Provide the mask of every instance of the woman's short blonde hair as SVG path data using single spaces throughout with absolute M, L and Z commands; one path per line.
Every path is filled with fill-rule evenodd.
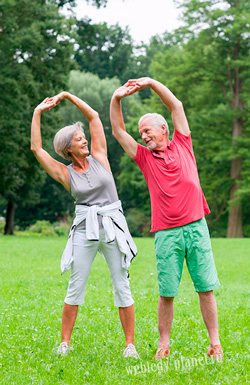
M 85 135 L 83 128 L 83 123 L 79 122 L 76 122 L 75 124 L 67 126 L 64 127 L 57 132 L 54 138 L 53 144 L 56 152 L 65 159 L 69 160 L 71 159 L 71 155 L 70 154 L 67 150 L 71 145 L 73 136 L 75 132 L 80 131 Z

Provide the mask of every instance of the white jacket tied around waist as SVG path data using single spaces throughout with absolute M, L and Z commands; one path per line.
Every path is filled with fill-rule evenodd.
M 70 269 L 71 264 L 73 261 L 73 242 L 74 232 L 76 228 L 82 221 L 86 219 L 86 236 L 88 240 L 99 240 L 99 231 L 98 214 L 102 216 L 102 222 L 105 233 L 105 240 L 110 243 L 116 239 L 119 248 L 124 257 L 122 261 L 122 266 L 127 269 L 129 268 L 131 261 L 137 254 L 137 249 L 128 228 L 126 220 L 122 211 L 122 208 L 120 200 L 111 204 L 101 207 L 94 205 L 93 206 L 77 205 L 75 211 L 76 216 L 74 220 L 73 224 L 69 233 L 69 238 L 62 256 L 61 263 L 61 270 L 63 274 Z

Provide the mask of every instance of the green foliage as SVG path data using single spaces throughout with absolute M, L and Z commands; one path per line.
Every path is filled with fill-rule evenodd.
M 60 276 L 60 260 L 67 238 L 53 237 L 0 237 L 0 254 L 1 274 L 0 287 L 2 295 L 0 306 L 0 334 L 5 336 L 1 342 L 1 354 L 0 359 L 1 373 L 0 384 L 26 385 L 32 383 L 38 385 L 110 384 L 114 385 L 137 384 L 168 384 L 172 385 L 181 384 L 248 384 L 250 380 L 249 308 L 249 239 L 240 240 L 216 239 L 212 240 L 213 251 L 220 281 L 222 285 L 215 293 L 217 302 L 221 342 L 226 356 L 222 364 L 205 360 L 208 344 L 208 337 L 200 312 L 197 295 L 194 289 L 185 265 L 178 296 L 175 300 L 175 311 L 171 337 L 171 351 L 169 359 L 157 366 L 152 360 L 159 342 L 157 315 L 158 289 L 153 239 L 145 238 L 135 240 L 139 251 L 130 268 L 130 285 L 135 304 L 136 325 L 135 330 L 135 343 L 141 359 L 137 361 L 123 359 L 124 337 L 117 310 L 113 305 L 113 292 L 108 268 L 103 258 L 98 254 L 92 266 L 85 294 L 85 303 L 80 307 L 70 345 L 75 349 L 66 357 L 57 356 L 53 350 L 60 344 L 63 300 L 66 294 L 69 275 Z M 196 364 L 197 358 L 201 362 Z
M 62 224 L 58 223 L 57 225 L 53 224 L 55 233 L 59 236 L 67 236 L 69 234 L 70 226 L 66 224 Z
M 102 6 L 106 6 L 108 0 L 84 0 L 87 2 L 85 3 L 90 3 L 90 4 L 99 8 Z M 76 3 L 76 1 L 74 0 L 56 0 L 56 4 L 57 3 L 59 7 L 61 7 L 67 4 L 68 4 L 72 7 L 75 7 Z
M 36 204 L 27 202 L 24 202 L 23 205 L 17 207 L 16 212 L 16 219 L 15 223 L 23 229 L 34 223 L 37 220 L 46 220 L 52 223 L 56 221 L 61 221 L 66 219 L 70 216 L 72 217 L 74 213 L 74 199 L 64 187 L 53 179 L 48 175 L 46 175 L 46 179 L 44 184 L 42 187 L 36 186 L 36 189 L 39 199 Z M 50 149 L 49 153 L 55 157 L 54 150 Z
M 79 21 L 67 20 L 59 14 L 58 8 L 65 4 L 74 7 L 76 1 L 66 0 L 0 1 L 0 63 L 1 67 L 0 82 L 0 93 L 4 95 L 0 108 L 0 141 L 4 155 L 1 159 L 0 193 L 6 203 L 10 199 L 17 203 L 17 224 L 23 229 L 36 220 L 48 220 L 52 223 L 73 215 L 74 206 L 72 197 L 57 183 L 47 176 L 30 151 L 30 125 L 33 108 L 44 98 L 65 88 L 80 97 L 98 111 L 105 128 L 108 145 L 108 155 L 125 212 L 136 216 L 134 208 L 150 221 L 150 202 L 147 187 L 140 170 L 125 154 L 112 135 L 109 117 L 109 104 L 113 91 L 128 79 L 143 76 L 152 76 L 168 86 L 183 103 L 190 125 L 195 153 L 202 187 L 212 212 L 208 219 L 211 234 L 224 236 L 230 211 L 236 204 L 242 204 L 243 236 L 249 236 L 250 158 L 249 152 L 250 128 L 250 2 L 242 0 L 235 1 L 223 0 L 187 0 L 175 1 L 184 10 L 183 19 L 187 24 L 174 32 L 152 37 L 149 45 L 135 46 L 127 28 L 123 29 L 117 25 L 93 24 L 87 18 Z M 127 130 L 136 140 L 140 140 L 137 127 L 138 118 L 145 113 L 155 111 L 162 114 L 170 124 L 171 133 L 173 129 L 170 115 L 160 99 L 147 88 L 122 103 Z M 62 106 L 44 115 L 42 119 L 43 146 L 52 156 L 56 157 L 52 147 L 52 136 L 62 126 L 80 120 L 84 121 L 87 137 L 88 124 L 79 111 L 67 101 L 63 101 Z M 69 84 L 68 75 L 73 62 L 70 58 L 73 54 L 72 37 L 78 45 L 75 51 L 75 67 L 86 72 L 71 71 Z M 239 159 L 242 164 L 239 176 L 232 178 L 232 164 Z M 105 6 L 107 0 L 91 0 L 96 7 Z M 236 121 L 242 131 L 237 137 L 233 134 Z M 230 192 L 236 184 L 238 189 L 232 199 Z M 0 207 L 3 213 L 4 202 L 0 199 Z
M 133 237 L 137 237 L 146 236 L 144 237 L 150 236 L 150 229 L 151 227 L 150 222 L 150 217 L 144 213 L 142 209 L 136 208 L 130 208 L 126 213 L 126 218 L 127 222 L 130 232 Z
M 5 224 L 5 220 L 1 220 L 0 218 L 0 234 L 2 234 L 4 230 Z
M 64 236 L 64 237 L 68 236 L 69 232 L 72 222 L 72 218 L 69 218 L 68 221 L 60 222 L 54 222 L 52 225 L 49 221 L 43 220 L 37 220 L 34 224 L 30 226 L 24 231 L 20 231 L 20 230 L 17 225 L 16 228 L 15 234 L 19 236 L 25 235 L 29 236 L 29 235 L 50 236 Z
M 133 49 L 131 37 L 128 32 L 128 28 L 122 29 L 119 25 L 115 25 L 108 27 L 107 23 L 99 24 L 91 24 L 91 19 L 83 19 L 78 22 L 78 41 L 79 47 L 76 51 L 75 56 L 76 61 L 80 67 L 81 71 L 95 73 L 102 79 L 106 77 L 112 78 L 116 76 L 123 79 L 123 73 L 129 65 L 130 59 Z
M 55 236 L 57 235 L 53 227 L 50 223 L 51 222 L 47 221 L 43 220 L 44 221 L 38 221 L 33 225 L 30 226 L 28 230 L 29 232 L 38 234 L 46 236 Z
M 96 24 L 92 24 L 90 19 L 86 18 L 78 21 L 77 24 L 76 37 L 77 47 L 75 53 L 75 60 L 81 71 L 94 73 L 102 79 L 106 77 L 111 78 L 116 76 L 123 85 L 129 78 L 136 78 L 150 75 L 149 66 L 154 53 L 160 46 L 160 39 L 153 38 L 149 46 L 144 44 L 136 46 L 128 31 L 128 28 L 122 29 L 118 24 L 109 26 L 105 23 Z M 141 97 L 145 98 L 149 96 L 149 90 L 144 90 Z
M 38 188 L 44 183 L 45 175 L 34 156 L 30 150 L 30 127 L 33 109 L 42 100 L 46 97 L 52 95 L 66 86 L 68 73 L 71 63 L 71 56 L 73 47 L 70 41 L 71 27 L 71 20 L 67 20 L 59 14 L 58 6 L 56 1 L 35 0 L 31 2 L 26 0 L 8 0 L 1 3 L 0 22 L 1 26 L 0 37 L 0 64 L 1 68 L 0 81 L 0 93 L 4 96 L 0 108 L 0 141 L 4 154 L 1 158 L 1 165 L 0 192 L 7 200 L 11 200 L 22 205 L 23 202 L 31 204 L 36 202 L 39 198 Z M 57 113 L 53 112 L 43 118 L 44 136 L 44 143 L 53 130 Z

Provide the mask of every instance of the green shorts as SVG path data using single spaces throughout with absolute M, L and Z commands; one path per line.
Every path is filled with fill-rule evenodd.
M 160 296 L 170 297 L 174 297 L 178 295 L 178 289 L 182 274 L 184 258 L 186 258 L 187 267 L 194 284 L 196 292 L 204 292 L 212 290 L 220 286 L 214 261 L 213 256 L 208 228 L 205 218 L 199 220 L 183 226 L 157 231 L 155 235 L 155 244 L 159 290 Z

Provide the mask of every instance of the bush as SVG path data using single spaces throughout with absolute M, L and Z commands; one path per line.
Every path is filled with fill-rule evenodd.
M 0 220 L 0 234 L 4 232 L 5 222 L 5 220 Z
M 243 231 L 244 237 L 250 237 L 250 224 L 247 224 L 243 225 Z
M 35 224 L 31 225 L 28 229 L 28 232 L 42 235 L 47 236 L 57 236 L 57 234 L 55 230 L 49 221 L 43 220 L 38 220 Z
M 55 231 L 58 236 L 68 236 L 70 229 L 72 220 L 70 223 L 66 222 L 65 223 L 57 222 L 53 223 L 53 226 Z
M 127 223 L 131 234 L 133 237 L 152 236 L 152 233 L 150 233 L 150 225 L 151 221 L 149 217 L 143 213 L 143 211 L 137 208 L 132 208 L 127 211 L 126 216 Z

